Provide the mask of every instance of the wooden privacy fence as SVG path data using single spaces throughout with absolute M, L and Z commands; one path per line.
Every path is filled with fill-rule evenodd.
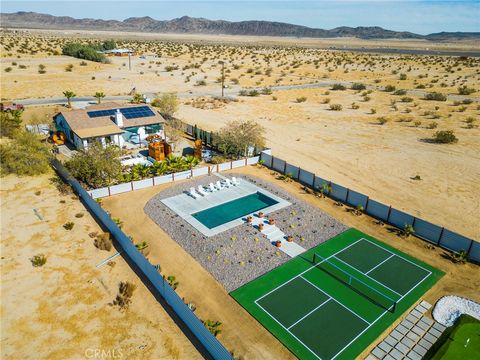
M 455 252 L 466 251 L 468 255 L 468 259 L 473 262 L 480 263 L 480 243 L 474 240 L 449 230 L 444 227 L 436 225 L 417 217 L 396 209 L 389 205 L 385 205 L 373 199 L 368 196 L 328 180 L 320 177 L 313 173 L 275 157 L 263 151 L 260 158 L 264 165 L 283 174 L 291 174 L 294 179 L 307 186 L 319 191 L 325 183 L 329 190 L 324 194 L 334 199 L 354 207 L 361 206 L 366 214 L 400 229 L 404 229 L 406 225 L 411 225 L 415 232 L 415 236 L 441 247 Z

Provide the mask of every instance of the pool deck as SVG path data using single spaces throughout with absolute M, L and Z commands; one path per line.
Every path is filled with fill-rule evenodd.
M 239 184 L 235 186 L 231 186 L 214 192 L 208 192 L 208 195 L 195 199 L 187 193 L 183 193 L 178 195 L 161 200 L 161 202 L 171 209 L 187 222 L 207 237 L 213 236 L 227 230 L 240 225 L 245 222 L 244 218 L 249 215 L 253 215 L 253 213 L 247 214 L 243 217 L 223 224 L 214 228 L 210 229 L 193 217 L 192 214 L 249 195 L 259 192 L 277 201 L 278 203 L 261 210 L 265 214 L 273 212 L 291 205 L 291 203 L 248 181 L 241 179 Z M 223 175 L 218 178 L 224 179 Z M 211 181 L 214 183 L 217 181 Z

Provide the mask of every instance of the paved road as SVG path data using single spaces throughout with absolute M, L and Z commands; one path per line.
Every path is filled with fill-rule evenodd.
M 340 83 L 349 88 L 353 82 L 324 80 L 306 84 L 288 85 L 281 85 L 269 87 L 274 91 L 301 89 L 330 88 L 334 83 Z M 21 99 L 13 100 L 14 103 L 20 103 L 24 105 L 61 105 L 66 104 L 66 99 L 63 97 L 59 98 L 53 98 Z M 201 97 L 220 96 L 220 90 L 206 90 L 196 89 L 186 92 L 180 92 L 176 94 L 181 98 L 190 97 Z M 447 99 L 453 101 L 461 101 L 468 98 L 480 104 L 480 98 L 471 98 L 460 95 L 452 94 L 447 96 Z M 96 99 L 93 97 L 78 97 L 71 99 L 72 103 L 85 103 L 85 105 L 91 102 L 96 104 Z M 225 96 L 232 97 L 237 97 L 241 87 L 235 86 L 224 90 Z M 123 101 L 130 100 L 133 96 L 108 96 L 104 98 L 104 101 Z M 407 94 L 415 96 L 424 96 L 429 92 L 419 89 L 413 89 L 411 90 L 407 90 Z M 378 90 L 383 90 L 383 87 L 379 86 L 367 86 L 367 89 Z M 153 98 L 155 94 L 151 93 L 144 94 L 149 98 Z M 247 89 L 250 90 L 255 89 L 260 91 L 262 87 L 257 88 Z

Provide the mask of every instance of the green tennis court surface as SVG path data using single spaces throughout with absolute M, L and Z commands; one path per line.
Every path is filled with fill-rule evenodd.
M 310 250 L 231 293 L 234 298 L 298 357 L 302 359 L 352 359 L 357 356 L 443 276 L 442 272 L 385 244 L 355 229 L 350 229 L 336 237 Z

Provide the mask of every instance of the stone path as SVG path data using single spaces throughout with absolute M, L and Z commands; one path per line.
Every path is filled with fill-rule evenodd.
M 431 306 L 428 302 L 422 301 L 405 317 L 403 321 L 392 330 L 389 335 L 376 346 L 367 357 L 366 360 L 399 360 L 403 359 L 414 360 L 421 360 L 423 357 L 441 335 L 446 328 L 445 326 L 435 321 L 424 315 Z
M 279 249 L 291 257 L 294 257 L 306 251 L 303 247 L 294 242 L 288 242 L 286 234 L 282 231 L 275 225 L 270 225 L 267 219 L 258 217 L 258 214 L 254 214 L 252 224 L 259 231 L 258 225 L 263 223 L 264 227 L 261 233 L 265 235 L 269 240 L 271 244 L 275 246 L 276 241 L 281 241 L 281 245 Z

